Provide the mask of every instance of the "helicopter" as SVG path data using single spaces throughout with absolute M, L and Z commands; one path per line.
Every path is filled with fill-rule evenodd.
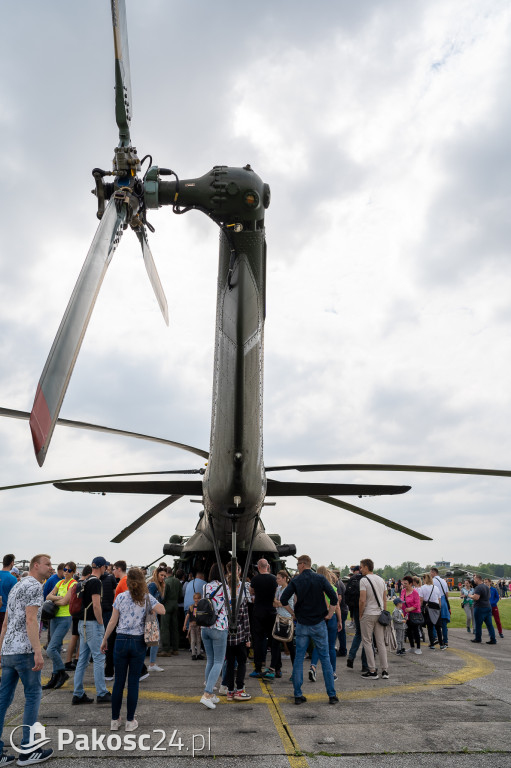
M 270 204 L 270 187 L 247 165 L 241 168 L 216 166 L 201 177 L 182 180 L 172 169 L 151 165 L 141 177 L 143 164 L 131 142 L 130 124 L 132 108 L 125 0 L 112 0 L 116 85 L 115 110 L 119 136 L 112 172 L 97 168 L 93 172 L 100 224 L 39 382 L 31 414 L 2 409 L 2 415 L 29 418 L 38 464 L 43 465 L 56 424 L 119 434 L 121 430 L 59 419 L 60 409 L 97 294 L 110 261 L 125 232 L 131 228 L 139 241 L 146 268 L 163 316 L 168 319 L 167 304 L 149 246 L 147 212 L 167 205 L 179 216 L 192 210 L 203 212 L 220 231 L 220 244 L 210 449 L 206 451 L 164 440 L 158 441 L 181 447 L 208 461 L 206 469 L 188 469 L 180 474 L 198 474 L 201 480 L 112 480 L 113 475 L 76 479 L 63 479 L 55 484 L 60 490 L 100 493 L 149 493 L 166 497 L 112 539 L 120 542 L 146 521 L 185 495 L 202 501 L 204 508 L 194 534 L 186 541 L 170 541 L 165 551 L 192 567 L 196 557 L 213 557 L 221 563 L 227 554 L 245 561 L 244 580 L 249 562 L 258 554 L 275 562 L 293 553 L 294 546 L 277 543 L 266 532 L 260 516 L 267 498 L 305 496 L 347 510 L 424 541 L 429 537 L 333 497 L 395 495 L 407 492 L 411 486 L 365 484 L 279 482 L 266 475 L 281 471 L 409 471 L 510 476 L 508 471 L 381 464 L 326 464 L 266 466 L 263 459 L 262 426 L 263 366 L 266 277 L 265 213 Z M 148 436 L 131 433 L 135 438 L 152 439 Z

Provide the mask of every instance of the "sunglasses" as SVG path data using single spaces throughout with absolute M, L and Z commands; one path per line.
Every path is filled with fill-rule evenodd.
M 74 572 L 73 569 L 68 568 L 64 568 L 63 571 L 66 572 L 72 573 Z

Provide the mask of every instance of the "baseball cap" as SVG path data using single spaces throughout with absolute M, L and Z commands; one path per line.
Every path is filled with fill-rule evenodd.
M 393 602 L 396 606 L 403 603 L 402 599 L 398 597 L 395 597 L 393 600 Z
M 16 566 L 13 566 L 11 570 L 11 573 L 14 573 L 19 575 L 20 571 L 19 570 Z
M 352 571 L 360 571 L 360 565 L 354 565 L 350 567 L 351 572 Z
M 96 557 L 92 560 L 92 567 L 100 568 L 101 567 L 110 565 L 109 561 L 107 561 L 104 557 L 100 556 Z

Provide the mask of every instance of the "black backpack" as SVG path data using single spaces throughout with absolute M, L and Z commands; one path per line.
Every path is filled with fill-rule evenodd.
M 195 620 L 198 626 L 206 627 L 210 627 L 214 625 L 217 619 L 217 612 L 214 605 L 213 600 L 214 597 L 222 585 L 220 583 L 219 585 L 210 596 L 204 597 L 199 600 L 196 613 Z
M 360 581 L 363 575 L 359 574 L 355 574 L 349 578 L 349 580 L 346 585 L 345 598 L 348 607 L 352 609 L 357 607 L 359 603 L 360 595 Z

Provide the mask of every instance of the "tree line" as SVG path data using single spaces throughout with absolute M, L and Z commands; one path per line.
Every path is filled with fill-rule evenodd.
M 453 571 L 456 569 L 461 569 L 476 573 L 480 572 L 484 575 L 500 578 L 511 579 L 511 565 L 505 564 L 485 563 L 473 564 L 453 563 L 448 570 Z M 425 573 L 429 571 L 433 564 L 428 564 L 422 567 L 419 563 L 411 561 L 407 561 L 395 566 L 390 565 L 386 565 L 382 568 L 375 568 L 374 572 L 386 580 L 392 577 L 397 578 L 401 578 L 409 571 L 419 574 Z M 350 566 L 346 565 L 342 567 L 330 563 L 329 568 L 334 568 L 340 571 L 341 576 L 349 575 L 350 571 Z

